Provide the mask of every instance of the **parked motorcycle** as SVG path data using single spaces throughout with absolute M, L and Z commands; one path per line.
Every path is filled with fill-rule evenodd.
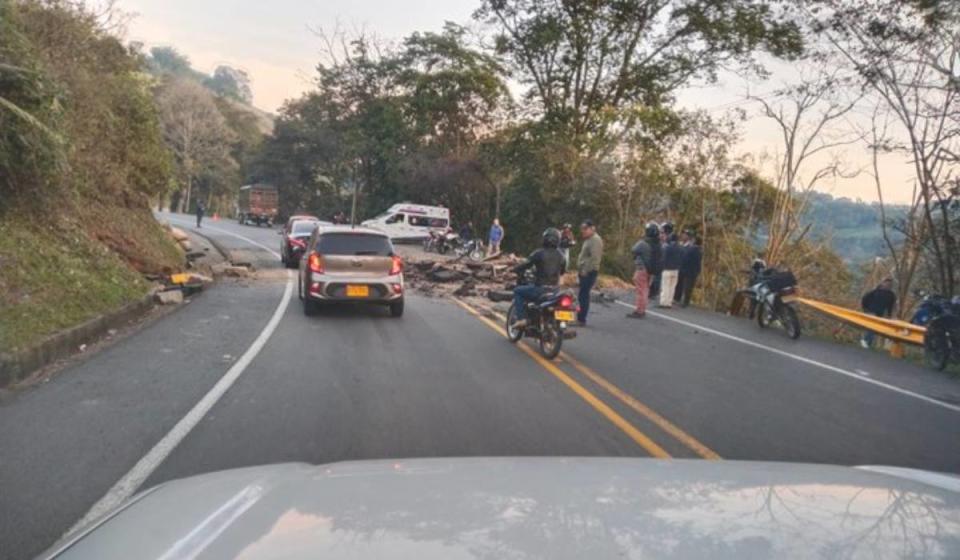
M 456 249 L 460 244 L 460 236 L 453 232 L 446 232 L 438 237 L 436 248 L 438 253 L 445 255 L 451 250 Z
M 428 237 L 423 240 L 423 251 L 428 252 L 438 251 L 438 247 L 440 240 L 441 235 L 430 230 Z
M 748 318 L 753 321 L 760 303 L 758 292 L 761 285 L 764 281 L 764 274 L 769 270 L 763 260 L 759 259 L 754 259 L 750 270 L 742 271 L 749 276 L 747 287 L 738 291 L 738 293 L 744 296 L 749 302 L 749 309 Z
M 575 300 L 572 291 L 556 289 L 544 293 L 536 302 L 527 302 L 526 311 L 527 324 L 523 329 L 514 326 L 518 318 L 518 311 L 512 303 L 506 317 L 506 334 L 511 343 L 516 343 L 525 336 L 538 339 L 540 352 L 546 359 L 553 359 L 560 353 L 564 338 L 575 338 L 576 332 L 567 330 L 567 325 L 575 320 Z M 529 276 L 525 276 L 522 281 L 529 284 Z
M 920 292 L 921 302 L 911 320 L 915 324 L 926 326 L 926 331 L 924 337 L 924 359 L 927 365 L 935 370 L 942 371 L 951 361 L 960 363 L 960 296 L 955 296 L 951 299 L 940 295 L 927 294 Z
M 473 239 L 465 243 L 460 244 L 455 248 L 455 252 L 459 258 L 466 256 L 471 260 L 477 262 L 483 260 L 485 253 L 483 242 L 478 239 Z
M 796 287 L 797 283 L 793 274 L 788 271 L 778 271 L 774 269 L 767 269 L 760 278 L 760 282 L 752 288 L 755 293 L 757 304 L 756 308 L 758 324 L 762 329 L 776 322 L 780 324 L 791 339 L 797 339 L 801 334 L 801 326 L 795 306 L 798 295 Z

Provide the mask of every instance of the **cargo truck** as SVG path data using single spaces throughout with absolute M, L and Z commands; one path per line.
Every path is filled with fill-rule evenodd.
M 278 212 L 278 194 L 275 186 L 264 184 L 253 184 L 240 187 L 238 199 L 238 220 L 240 224 L 251 224 L 271 226 L 275 220 Z

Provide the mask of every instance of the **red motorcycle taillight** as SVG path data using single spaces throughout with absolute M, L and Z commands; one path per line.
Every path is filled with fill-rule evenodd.
M 308 267 L 311 272 L 319 273 L 323 273 L 324 271 L 323 261 L 321 255 L 315 252 L 310 254 L 308 261 Z
M 569 295 L 562 295 L 558 302 L 558 307 L 566 309 L 572 307 L 573 303 L 573 298 Z

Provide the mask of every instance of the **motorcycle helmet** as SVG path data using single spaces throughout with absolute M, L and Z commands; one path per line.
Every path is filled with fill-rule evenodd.
M 555 228 L 551 227 L 545 230 L 542 234 L 543 247 L 548 248 L 558 248 L 560 241 L 560 231 Z
M 648 238 L 655 238 L 659 237 L 660 233 L 660 227 L 655 222 L 649 222 L 645 227 L 645 236 Z
M 766 269 L 766 264 L 763 260 L 759 258 L 755 258 L 752 263 L 751 268 L 754 272 L 759 272 Z
M 671 221 L 667 221 L 662 224 L 661 225 L 661 229 L 667 236 L 671 235 L 674 231 L 674 225 Z

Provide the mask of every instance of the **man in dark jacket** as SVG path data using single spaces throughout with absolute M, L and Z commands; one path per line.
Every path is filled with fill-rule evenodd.
M 201 221 L 204 216 L 205 212 L 205 207 L 202 201 L 198 201 L 196 207 L 196 224 L 197 228 L 201 228 Z
M 663 250 L 663 269 L 661 277 L 661 287 L 659 299 L 659 307 L 671 308 L 678 281 L 679 271 L 682 262 L 684 250 L 679 244 L 677 235 L 671 233 L 668 237 L 667 242 Z
M 636 293 L 635 298 L 635 310 L 626 316 L 630 318 L 644 318 L 646 313 L 650 291 L 650 281 L 662 267 L 662 255 L 661 251 L 659 226 L 654 223 L 648 223 L 645 229 L 645 236 L 632 247 L 632 252 L 635 264 L 634 283 Z
M 465 243 L 472 240 L 474 236 L 473 227 L 472 222 L 468 222 L 462 226 L 459 231 L 459 236 L 461 240 Z
M 567 269 L 562 255 L 558 248 L 560 241 L 560 232 L 554 228 L 549 228 L 542 233 L 542 247 L 530 255 L 525 261 L 514 268 L 514 272 L 521 276 L 528 269 L 533 267 L 535 271 L 534 285 L 519 285 L 514 288 L 514 328 L 524 328 L 527 324 L 527 319 L 525 311 L 527 301 L 536 301 L 544 292 L 559 285 L 560 278 Z
M 674 294 L 674 303 L 678 303 L 684 308 L 689 305 L 696 282 L 702 268 L 702 250 L 698 239 L 696 239 L 692 230 L 687 230 L 682 233 L 682 256 L 677 287 Z
M 892 289 L 893 282 L 892 278 L 885 278 L 876 288 L 868 292 L 862 297 L 861 304 L 863 311 L 880 317 L 891 317 L 895 308 L 897 299 L 896 295 Z M 865 331 L 861 339 L 861 345 L 865 348 L 871 348 L 875 339 L 875 334 L 871 331 Z

